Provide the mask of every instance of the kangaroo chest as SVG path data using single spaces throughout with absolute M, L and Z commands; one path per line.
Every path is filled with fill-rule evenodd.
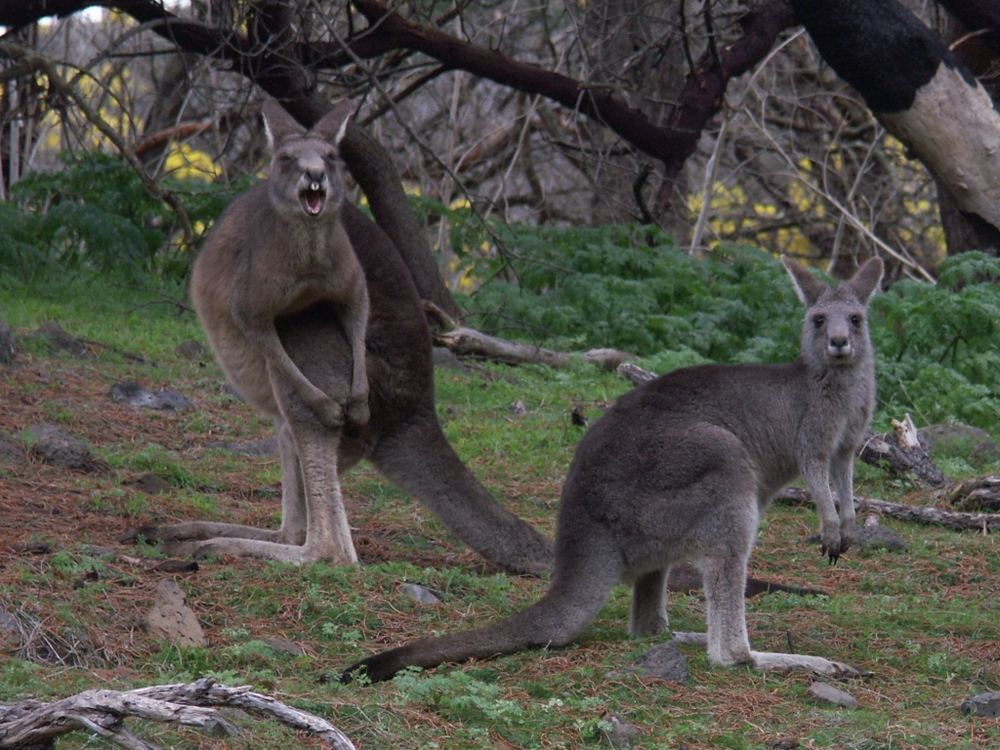
M 828 388 L 815 403 L 815 407 L 803 422 L 800 439 L 815 444 L 819 450 L 823 445 L 829 451 L 853 450 L 863 437 L 871 416 L 873 405 L 873 394 L 869 388 L 862 384 L 856 384 L 851 388 Z

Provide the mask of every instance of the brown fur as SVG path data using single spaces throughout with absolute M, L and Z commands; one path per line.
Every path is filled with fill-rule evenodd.
M 356 560 L 337 475 L 367 457 L 387 476 L 427 505 L 453 532 L 488 559 L 509 570 L 538 573 L 550 567 L 550 544 L 528 525 L 500 507 L 465 468 L 443 436 L 435 414 L 430 337 L 417 293 L 395 246 L 379 228 L 343 199 L 344 189 L 334 145 L 348 112 L 336 109 L 306 133 L 273 100 L 265 105 L 265 118 L 276 149 L 269 179 L 238 198 L 219 219 L 195 265 L 190 292 L 217 359 L 234 386 L 252 405 L 275 419 L 282 464 L 282 525 L 275 531 L 222 523 L 194 522 L 140 529 L 147 538 L 167 540 L 175 551 L 258 556 L 295 562 L 322 560 L 348 563 Z M 326 200 L 319 215 L 309 215 L 303 191 L 317 180 L 322 169 Z

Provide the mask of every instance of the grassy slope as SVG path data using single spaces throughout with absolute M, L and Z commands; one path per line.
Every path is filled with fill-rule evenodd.
M 763 596 L 749 602 L 750 636 L 758 649 L 784 650 L 791 637 L 796 649 L 848 662 L 873 673 L 871 679 L 846 685 L 863 706 L 854 713 L 813 704 L 806 695 L 809 679 L 711 667 L 697 648 L 685 647 L 692 679 L 684 686 L 636 677 L 608 677 L 653 644 L 626 638 L 628 591 L 621 586 L 578 646 L 441 670 L 372 687 L 320 684 L 319 678 L 372 651 L 429 632 L 446 632 L 508 613 L 537 597 L 545 583 L 496 574 L 446 534 L 430 516 L 362 466 L 344 480 L 362 566 L 343 570 L 320 564 L 304 568 L 256 562 L 208 562 L 195 574 L 177 577 L 207 630 L 210 648 L 181 650 L 152 640 L 137 626 L 163 574 L 143 563 L 157 552 L 116 544 L 117 534 L 141 522 L 189 517 L 232 518 L 261 525 L 277 522 L 279 471 L 276 458 L 238 458 L 203 446 L 213 440 L 266 436 L 269 425 L 220 389 L 220 376 L 213 363 L 191 363 L 173 352 L 177 343 L 201 336 L 191 314 L 177 315 L 148 292 L 106 286 L 27 290 L 0 286 L 0 315 L 20 334 L 50 319 L 77 335 L 148 355 L 156 365 L 137 364 L 98 347 L 92 360 L 73 360 L 26 341 L 15 367 L 0 369 L 0 429 L 15 434 L 30 424 L 49 420 L 88 440 L 112 468 L 107 476 L 82 475 L 41 465 L 0 466 L 0 604 L 39 620 L 46 635 L 63 638 L 70 665 L 36 664 L 0 651 L 0 702 L 23 697 L 60 697 L 88 687 L 128 687 L 216 674 L 229 684 L 247 684 L 330 718 L 362 748 L 599 747 L 602 717 L 615 713 L 642 729 L 636 748 L 766 748 L 782 736 L 815 748 L 986 748 L 1000 745 L 998 721 L 962 717 L 957 705 L 970 694 L 1000 687 L 1000 553 L 994 538 L 887 522 L 911 545 L 907 553 L 848 554 L 834 569 L 804 540 L 817 526 L 809 509 L 776 507 L 768 514 L 751 566 L 757 576 L 822 588 L 828 597 Z M 584 367 L 566 372 L 478 365 L 470 372 L 438 371 L 439 414 L 460 454 L 506 504 L 550 533 L 561 480 L 582 431 L 568 420 L 574 403 L 592 418 L 628 386 L 613 376 Z M 141 724 L 137 730 L 156 743 L 174 747 L 290 747 L 304 742 L 272 724 L 246 722 L 246 735 L 227 741 Z M 116 405 L 106 396 L 111 384 L 129 377 L 154 387 L 173 386 L 197 403 L 197 413 L 162 414 Z M 671 622 L 677 629 L 703 629 L 704 605 L 699 595 L 672 595 Z M 425 609 L 410 603 L 398 590 L 403 580 L 425 584 L 440 593 L 446 605 Z M 907 490 L 862 467 L 858 491 L 895 498 Z M 153 498 L 129 487 L 128 480 L 150 470 L 171 482 L 168 493 Z M 304 656 L 281 655 L 262 641 L 270 636 L 290 639 L 305 648 Z M 44 554 L 14 553 L 13 544 L 47 540 L 52 550 Z M 59 747 L 104 747 L 81 735 Z M 509 406 L 523 400 L 529 413 L 514 417 Z

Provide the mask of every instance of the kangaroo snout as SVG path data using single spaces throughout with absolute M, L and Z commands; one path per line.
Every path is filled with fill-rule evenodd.
M 830 355 L 834 357 L 848 357 L 852 352 L 852 348 L 848 336 L 831 336 L 828 340 L 827 350 Z

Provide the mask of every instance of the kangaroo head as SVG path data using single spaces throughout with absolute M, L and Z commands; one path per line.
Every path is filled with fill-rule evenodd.
M 867 309 L 869 301 L 879 286 L 883 272 L 883 262 L 877 258 L 872 258 L 862 265 L 849 280 L 833 288 L 818 280 L 809 271 L 784 258 L 783 264 L 791 276 L 796 292 L 807 309 L 802 334 L 802 355 L 808 364 L 819 369 L 834 367 L 848 367 L 869 359 L 872 354 L 867 322 Z
M 350 111 L 350 103 L 344 102 L 335 107 L 308 131 L 299 125 L 275 99 L 269 99 L 263 105 L 262 112 L 269 143 L 273 153 L 268 180 L 270 200 L 275 209 L 284 216 L 291 218 L 317 219 L 324 216 L 336 216 L 344 197 L 344 190 L 338 146 L 344 135 Z

